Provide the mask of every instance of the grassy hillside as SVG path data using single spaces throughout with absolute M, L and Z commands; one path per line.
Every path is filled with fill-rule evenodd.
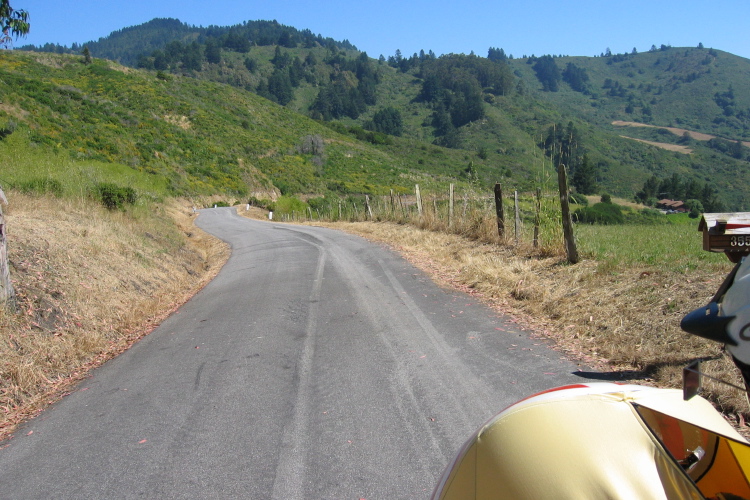
M 395 156 L 392 151 L 359 141 L 249 92 L 222 84 L 171 75 L 133 70 L 111 62 L 96 59 L 87 66 L 79 56 L 4 51 L 0 56 L 0 128 L 3 132 L 0 142 L 12 159 L 25 151 L 48 154 L 76 162 L 87 162 L 94 171 L 108 168 L 145 174 L 158 194 L 202 195 L 223 193 L 234 196 L 265 195 L 281 190 L 292 193 L 323 193 L 332 185 L 346 192 L 388 192 L 392 189 L 406 193 L 418 180 L 428 184 L 436 177 L 414 168 L 423 166 Z M 2 173 L 10 187 L 45 176 L 56 178 L 67 175 L 53 167 L 44 172 L 17 169 L 6 163 Z M 302 146 L 308 137 L 320 138 L 321 147 L 312 153 Z
M 544 160 L 540 147 L 551 127 L 565 127 L 571 122 L 580 132 L 580 149 L 597 168 L 597 179 L 600 189 L 627 198 L 632 197 L 652 174 L 664 179 L 676 174 L 685 182 L 692 180 L 711 185 L 728 208 L 735 210 L 750 210 L 750 193 L 747 186 L 734 180 L 750 173 L 747 144 L 737 150 L 733 149 L 738 141 L 746 142 L 750 129 L 750 84 L 745 76 L 750 70 L 750 61 L 725 52 L 708 49 L 671 47 L 652 52 L 604 57 L 555 57 L 554 61 L 561 74 L 572 64 L 583 71 L 587 79 L 583 90 L 577 90 L 563 77 L 556 92 L 545 91 L 534 69 L 534 59 L 505 60 L 515 76 L 514 91 L 504 95 L 494 95 L 484 90 L 484 117 L 459 128 L 460 149 L 466 151 L 465 160 L 472 161 L 485 185 L 509 175 L 513 187 L 528 189 L 539 182 L 539 173 Z M 381 63 L 381 81 L 378 87 L 378 104 L 356 119 L 342 118 L 343 123 L 364 125 L 381 107 L 392 106 L 400 110 L 404 121 L 404 136 L 432 143 L 437 137 L 431 123 L 432 108 L 418 98 L 423 85 L 419 65 L 405 71 Z M 663 130 L 615 126 L 616 121 L 636 122 L 661 127 L 677 127 L 714 136 L 712 141 L 681 137 Z M 671 144 L 689 144 L 690 154 L 677 153 L 665 147 L 646 144 L 643 140 Z M 304 111 L 305 107 L 296 102 L 296 109 Z
M 562 110 L 574 121 L 589 124 L 592 138 L 587 144 L 596 160 L 608 164 L 607 172 L 635 170 L 634 175 L 622 176 L 621 181 L 611 187 L 613 191 L 622 193 L 627 188 L 629 176 L 632 182 L 641 181 L 643 172 L 667 176 L 674 172 L 714 184 L 730 206 L 740 209 L 749 207 L 748 191 L 734 181 L 739 176 L 748 175 L 748 149 L 744 147 L 737 156 L 728 153 L 729 143 L 747 139 L 750 129 L 750 84 L 745 75 L 750 71 L 750 61 L 728 53 L 711 49 L 663 47 L 651 52 L 603 57 L 560 57 L 555 59 L 557 67 L 563 72 L 570 63 L 583 70 L 588 78 L 583 91 L 576 91 L 563 80 L 557 92 L 542 92 L 540 83 L 534 73 L 532 60 L 526 59 L 509 61 L 515 72 L 530 88 L 535 95 Z M 619 127 L 612 124 L 616 121 L 636 122 L 666 127 L 676 127 L 717 136 L 715 143 L 685 139 L 663 131 Z M 620 136 L 670 143 L 689 143 L 691 154 L 676 154 L 652 147 L 636 145 Z
M 338 42 L 273 22 L 255 21 L 228 27 L 195 28 L 173 20 L 156 20 L 122 30 L 89 45 L 94 56 L 114 58 L 133 66 L 152 68 L 151 81 L 163 76 L 161 88 L 175 94 L 176 79 L 182 89 L 185 75 L 203 81 L 202 91 L 190 90 L 184 101 L 192 103 L 208 94 L 217 98 L 204 104 L 161 105 L 165 116 L 180 117 L 216 106 L 223 107 L 227 123 L 218 119 L 212 132 L 214 148 L 231 152 L 226 159 L 212 153 L 201 159 L 201 167 L 189 167 L 187 174 L 212 187 L 217 184 L 210 174 L 228 177 L 219 182 L 233 184 L 235 193 L 253 176 L 252 191 L 272 184 L 287 192 L 325 193 L 327 188 L 342 193 L 375 192 L 406 188 L 404 168 L 462 179 L 468 171 L 472 178 L 487 189 L 499 179 L 516 189 L 530 190 L 546 180 L 541 172 L 550 171 L 552 160 L 544 157 L 541 146 L 553 126 L 558 130 L 571 124 L 578 130 L 577 155 L 587 155 L 596 172 L 597 190 L 631 199 L 651 176 L 710 184 L 727 210 L 750 210 L 750 187 L 734 180 L 748 174 L 750 150 L 732 145 L 750 138 L 750 60 L 709 48 L 679 48 L 663 46 L 644 53 L 608 54 L 597 57 L 548 57 L 556 73 L 554 85 L 548 85 L 537 64 L 549 56 L 496 60 L 496 68 L 509 68 L 512 80 L 499 91 L 492 81 L 481 83 L 481 111 L 469 120 L 460 121 L 449 142 L 434 123 L 441 106 L 461 99 L 454 87 L 441 102 L 424 99 L 425 75 L 434 74 L 434 65 L 451 57 L 426 54 L 369 61 L 367 71 L 362 71 L 359 51 L 348 41 Z M 262 147 L 250 146 L 252 153 L 228 144 L 223 134 L 244 139 L 247 132 L 236 125 L 254 126 L 256 122 L 220 91 L 210 91 L 207 81 L 224 83 L 265 97 L 296 113 L 295 138 L 284 137 L 288 152 L 300 138 L 301 115 L 320 117 L 320 109 L 345 108 L 324 117 L 344 126 L 332 127 L 346 136 L 367 139 L 359 128 L 370 128 L 377 112 L 390 107 L 399 111 L 405 139 L 376 140 L 378 154 L 368 157 L 357 173 L 348 153 L 327 155 L 324 169 L 319 158 L 307 163 L 293 155 L 253 158 Z M 654 143 L 688 142 L 689 138 L 652 138 L 657 131 L 614 126 L 615 121 L 637 122 L 665 127 L 676 127 L 717 136 L 716 140 L 692 140 L 689 153 L 676 152 Z M 170 171 L 195 158 L 173 153 Z M 424 154 L 435 143 L 451 145 L 438 155 Z M 250 162 L 265 178 L 243 173 Z M 475 65 L 489 59 L 463 55 Z M 261 128 L 275 138 L 279 133 L 259 122 Z M 465 78 L 464 68 L 452 73 L 455 79 Z M 59 46 L 41 50 L 69 51 Z M 271 145 L 265 151 L 279 151 Z M 392 167 L 380 170 L 385 162 Z
M 560 91 L 545 94 L 549 99 L 591 122 L 604 127 L 616 119 L 675 126 L 735 139 L 750 138 L 750 82 L 746 77 L 750 61 L 726 52 L 710 49 L 666 47 L 662 50 L 635 54 L 623 54 L 606 57 L 565 57 L 555 58 L 561 72 L 571 63 L 584 70 L 588 77 L 585 93 L 572 91 L 570 85 L 562 85 Z M 524 75 L 525 81 L 533 81 L 533 71 L 528 59 L 511 61 L 514 69 Z M 733 88 L 732 104 L 717 101 L 717 93 L 722 94 Z

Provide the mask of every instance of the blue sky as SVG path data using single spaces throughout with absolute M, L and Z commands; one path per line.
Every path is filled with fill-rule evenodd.
M 653 45 L 667 44 L 675 47 L 705 45 L 750 59 L 750 0 L 716 0 L 709 2 L 690 0 L 629 0 L 604 2 L 600 0 L 499 0 L 491 1 L 469 0 L 416 0 L 365 2 L 357 0 L 332 0 L 317 2 L 297 0 L 117 0 L 11 0 L 11 7 L 29 12 L 32 32 L 24 39 L 16 40 L 16 45 L 54 43 L 70 46 L 74 41 L 80 44 L 103 37 L 118 29 L 143 23 L 156 17 L 171 17 L 190 24 L 227 26 L 250 20 L 276 20 L 283 24 L 339 40 L 346 39 L 373 57 L 393 55 L 398 48 L 405 57 L 423 49 L 437 54 L 474 52 L 485 57 L 489 47 L 498 47 L 515 56 L 553 54 L 593 56 L 603 53 L 608 47 L 614 53 L 630 52 L 634 48 L 643 53 Z

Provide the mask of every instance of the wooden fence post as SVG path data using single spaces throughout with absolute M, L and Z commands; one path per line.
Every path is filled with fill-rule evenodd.
M 449 218 L 448 223 L 450 228 L 451 227 L 453 223 L 454 211 L 454 185 L 452 182 L 449 186 Z
M 566 252 L 568 261 L 572 264 L 578 263 L 580 261 L 575 241 L 571 214 L 569 204 L 569 197 L 567 177 L 567 172 L 564 164 L 559 164 L 558 171 L 559 194 L 561 205 L 563 230 Z
M 365 195 L 365 203 L 367 214 L 368 217 L 369 215 L 369 220 L 373 220 L 373 214 L 372 209 L 370 204 L 369 195 Z
M 4 216 L 2 209 L 2 204 L 8 204 L 7 200 L 1 188 L 0 189 L 0 304 L 7 307 L 13 305 L 15 296 L 13 287 L 10 278 L 9 264 L 8 260 L 7 249 L 6 226 Z
M 515 242 L 516 247 L 519 243 L 520 233 L 520 223 L 521 225 L 519 207 L 518 192 L 516 189 L 514 192 L 514 213 L 515 215 L 514 220 Z
M 494 187 L 494 192 L 496 212 L 498 234 L 501 239 L 503 239 L 505 235 L 505 231 L 504 212 L 502 198 L 502 190 L 500 184 L 496 183 Z
M 419 185 L 415 185 L 416 200 L 418 212 L 418 215 L 421 217 L 423 213 L 422 204 L 422 199 L 421 197 Z
M 533 243 L 533 247 L 538 249 L 539 241 L 539 237 L 541 218 L 541 188 L 536 188 L 535 213 L 534 228 Z

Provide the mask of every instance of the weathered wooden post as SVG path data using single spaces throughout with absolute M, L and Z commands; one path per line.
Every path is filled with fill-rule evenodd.
M 539 241 L 539 237 L 541 218 L 541 188 L 536 188 L 535 215 L 534 227 L 533 246 L 534 248 L 538 248 Z
M 373 220 L 373 214 L 372 209 L 370 203 L 369 195 L 365 195 L 365 205 L 367 213 L 367 217 L 369 217 L 369 220 Z
M 569 204 L 569 195 L 567 177 L 567 172 L 564 164 L 560 164 L 558 168 L 558 173 L 559 195 L 561 204 L 563 231 L 567 258 L 570 263 L 574 264 L 580 261 L 575 241 L 571 214 Z
M 421 217 L 423 213 L 422 202 L 422 200 L 419 185 L 415 185 L 416 203 L 417 203 L 418 215 Z
M 3 203 L 7 206 L 8 202 L 1 188 L 0 189 L 0 303 L 4 306 L 12 306 L 14 299 L 14 292 L 10 277 L 9 265 L 7 251 L 6 225 L 2 208 Z
M 519 203 L 518 196 L 518 192 L 516 189 L 514 192 L 514 221 L 515 243 L 516 247 L 519 243 L 520 233 L 520 227 L 521 223 L 520 218 Z
M 452 182 L 449 186 L 449 218 L 448 223 L 449 227 L 451 227 L 453 223 L 454 211 L 454 185 Z
M 498 234 L 501 239 L 503 239 L 505 235 L 505 231 L 504 212 L 502 198 L 502 190 L 500 184 L 496 183 L 494 187 L 494 191 L 496 214 Z

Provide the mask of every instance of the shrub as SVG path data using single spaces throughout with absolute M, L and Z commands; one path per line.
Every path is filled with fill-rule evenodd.
M 63 187 L 61 182 L 57 179 L 43 178 L 37 178 L 24 182 L 20 183 L 19 188 L 22 192 L 29 194 L 29 193 L 44 194 L 52 194 L 59 197 L 63 195 Z
M 315 197 L 317 198 L 312 198 L 307 201 L 308 205 L 314 210 L 323 210 L 329 207 L 331 204 L 330 200 L 329 200 L 324 197 Z
M 570 193 L 569 196 L 569 201 L 572 203 L 583 206 L 588 206 L 588 198 L 585 196 L 581 194 L 577 193 Z
M 597 203 L 590 207 L 584 207 L 580 208 L 573 213 L 572 217 L 575 222 L 593 224 L 604 224 L 608 225 L 615 224 L 624 224 L 625 218 L 619 205 L 608 203 Z
M 275 206 L 276 211 L 280 214 L 291 214 L 294 212 L 303 213 L 307 210 L 307 205 L 302 201 L 295 197 L 291 196 L 280 196 L 278 200 L 276 201 Z
M 629 211 L 625 213 L 625 220 L 627 224 L 644 224 L 648 225 L 661 224 L 666 224 L 669 222 L 667 217 L 663 213 L 658 210 L 650 208 L 645 208 L 641 210 Z
M 259 199 L 254 196 L 250 196 L 247 203 L 252 206 L 270 210 L 274 209 L 274 204 L 271 200 L 267 199 Z
M 134 189 L 129 187 L 122 187 L 112 183 L 99 183 L 96 187 L 97 194 L 100 201 L 106 208 L 111 210 L 120 209 L 124 209 L 126 204 L 131 205 L 135 204 L 137 199 L 137 195 Z
M 13 133 L 16 130 L 17 126 L 15 122 L 13 121 L 8 121 L 8 123 L 0 128 L 0 140 L 1 140 Z

